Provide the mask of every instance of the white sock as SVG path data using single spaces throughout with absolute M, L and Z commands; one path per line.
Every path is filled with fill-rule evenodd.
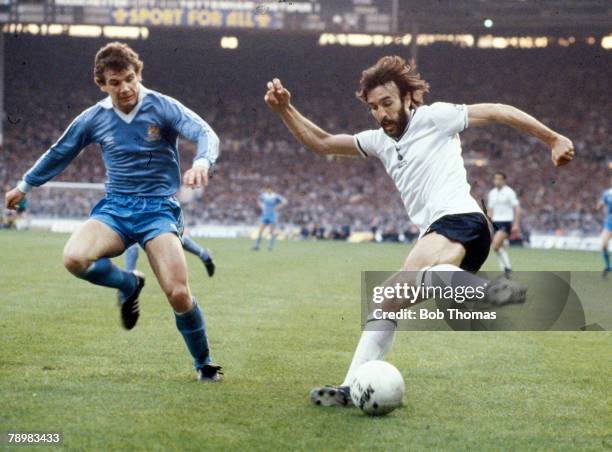
M 352 360 L 351 364 L 344 380 L 341 386 L 349 386 L 352 382 L 355 373 L 360 366 L 369 361 L 382 359 L 391 348 L 397 326 L 394 321 L 386 320 L 374 320 L 367 322 L 366 327 L 363 331 Z
M 501 271 L 504 271 L 505 269 L 505 265 L 503 260 L 501 256 L 501 251 L 496 251 L 497 257 L 498 259 L 498 263 Z
M 497 253 L 500 265 L 502 271 L 506 269 L 510 270 L 511 266 L 509 258 L 505 250 L 506 249 L 500 249 Z

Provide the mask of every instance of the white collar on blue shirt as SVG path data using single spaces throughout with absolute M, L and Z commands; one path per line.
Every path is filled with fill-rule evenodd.
M 138 102 L 131 111 L 127 115 L 115 107 L 112 102 L 112 98 L 109 96 L 100 102 L 101 106 L 106 109 L 113 109 L 121 119 L 127 123 L 130 124 L 138 112 L 142 104 L 143 100 L 146 95 L 150 93 L 150 90 L 149 90 L 141 84 L 139 86 L 139 91 Z

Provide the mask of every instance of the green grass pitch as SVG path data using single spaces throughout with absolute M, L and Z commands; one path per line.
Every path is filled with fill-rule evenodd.
M 610 396 L 612 337 L 610 332 L 470 332 L 399 332 L 388 360 L 400 369 L 406 381 L 405 405 L 385 418 L 368 418 L 355 409 L 325 409 L 309 405 L 308 392 L 313 385 L 341 382 L 360 334 L 360 270 L 391 270 L 399 268 L 407 251 L 406 246 L 317 242 L 278 242 L 275 252 L 251 252 L 248 240 L 197 240 L 213 250 L 219 272 L 210 280 L 198 260 L 188 255 L 191 286 L 205 310 L 214 359 L 227 371 L 223 384 L 198 384 L 186 349 L 174 325 L 173 315 L 142 254 L 139 267 L 149 278 L 141 299 L 142 315 L 137 327 L 129 333 L 121 329 L 113 290 L 93 286 L 71 276 L 62 268 L 61 251 L 67 236 L 61 234 L 0 231 L 0 283 L 0 431 L 61 431 L 64 436 L 64 447 L 69 450 L 281 450 L 413 450 L 436 449 L 465 450 L 609 450 L 612 446 Z M 527 270 L 599 270 L 601 263 L 597 252 L 510 250 L 515 268 Z M 491 256 L 485 267 L 495 271 L 498 265 Z

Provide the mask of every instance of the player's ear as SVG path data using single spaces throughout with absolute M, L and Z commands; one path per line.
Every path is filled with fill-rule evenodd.
M 98 79 L 94 79 L 95 83 L 99 88 L 101 91 L 106 93 L 107 92 L 106 89 L 105 84 L 101 83 Z
M 404 106 L 406 110 L 410 110 L 412 107 L 413 99 L 412 101 L 412 96 L 410 92 L 409 92 L 405 95 L 404 100 Z

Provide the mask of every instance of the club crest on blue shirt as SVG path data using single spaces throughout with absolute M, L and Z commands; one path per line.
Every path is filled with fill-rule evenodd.
M 147 133 L 147 137 L 144 139 L 149 142 L 155 141 L 159 141 L 161 139 L 161 135 L 160 130 L 158 126 L 154 124 L 149 124 L 148 126 Z

